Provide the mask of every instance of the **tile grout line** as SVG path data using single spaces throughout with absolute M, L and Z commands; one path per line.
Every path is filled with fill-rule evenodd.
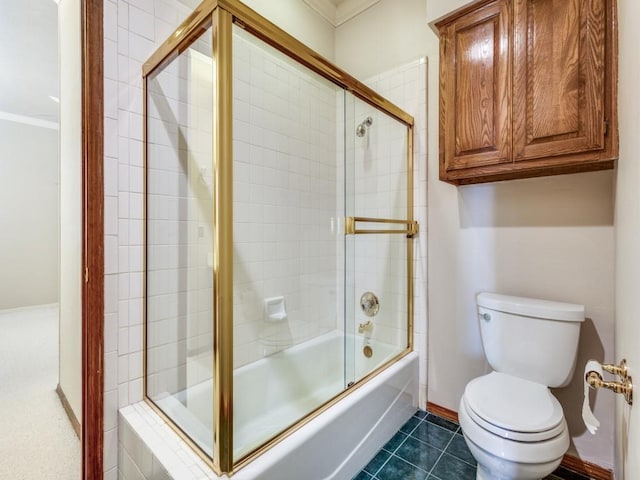
M 456 429 L 452 430 L 436 423 L 427 421 L 427 417 L 432 416 L 438 418 L 442 418 L 425 410 L 426 414 L 423 418 L 413 415 L 419 422 L 408 432 L 398 430 L 398 433 L 404 434 L 405 438 L 392 451 L 384 448 L 384 445 L 381 449 L 390 454 L 383 464 L 377 469 L 375 475 L 365 471 L 366 474 L 370 476 L 370 480 L 381 480 L 377 476 L 391 459 L 394 456 L 406 463 L 419 470 L 424 472 L 425 470 L 421 467 L 396 454 L 399 449 L 410 437 L 421 443 L 440 451 L 440 454 L 432 466 L 427 473 L 425 480 L 442 480 L 433 473 L 435 468 L 442 458 L 445 453 L 459 461 L 477 469 L 477 465 L 472 464 L 452 453 L 446 452 L 458 434 L 463 434 L 460 426 L 452 422 L 453 425 L 457 425 Z M 446 431 L 453 432 L 451 437 L 442 450 L 419 438 L 412 435 L 422 423 L 428 423 Z M 560 480 L 564 477 L 557 477 L 554 471 L 551 475 Z M 580 477 L 586 480 L 593 480 L 589 477 Z
M 400 430 L 397 432 L 405 434 L 406 436 L 398 445 L 392 452 L 385 450 L 383 445 L 382 449 L 390 453 L 390 455 L 384 463 L 380 467 L 376 472 L 376 474 L 372 476 L 372 480 L 379 480 L 377 475 L 391 459 L 394 456 L 406 463 L 420 470 L 424 471 L 423 469 L 416 465 L 395 454 L 399 449 L 407 440 L 415 430 L 419 427 L 421 423 L 425 422 L 428 415 L 428 411 L 424 418 L 415 417 L 415 413 L 411 418 L 417 418 L 418 422 L 413 429 L 411 429 L 408 433 Z M 411 438 L 415 438 L 419 441 L 416 436 Z M 427 471 L 427 477 L 429 474 Z
M 453 431 L 432 422 L 426 421 L 429 415 L 428 411 L 426 416 L 422 418 L 416 417 L 419 421 L 415 427 L 410 432 L 406 434 L 406 438 L 396 447 L 389 457 L 380 468 L 376 471 L 376 475 L 371 478 L 374 480 L 379 480 L 377 475 L 389 461 L 394 456 L 406 463 L 422 471 L 426 472 L 427 476 L 424 478 L 427 480 L 432 473 L 431 472 L 447 449 L 455 437 L 455 435 L 460 428 L 459 426 Z M 417 465 L 395 454 L 395 452 L 399 449 L 401 445 L 405 443 L 410 436 L 419 442 L 440 451 L 440 454 L 429 471 L 428 471 Z M 411 435 L 422 423 L 428 423 L 445 431 L 449 431 L 454 433 L 442 450 L 429 443 Z
M 461 458 L 454 454 L 446 452 L 451 456 L 452 456 L 458 460 L 474 468 L 477 468 L 477 463 L 473 464 Z M 451 441 L 454 441 L 453 440 L 457 434 L 459 434 L 464 437 L 460 426 L 458 426 L 453 436 Z M 448 448 L 449 446 L 449 444 L 448 444 L 444 451 L 445 453 Z
M 413 431 L 415 431 L 422 421 L 422 419 L 418 419 L 419 421 L 413 429 L 408 433 L 402 432 L 400 429 L 396 434 L 399 432 L 406 434 L 406 438 L 402 440 L 399 445 L 395 448 L 393 452 L 389 452 L 389 450 L 385 450 L 383 445 L 382 449 L 390 453 L 389 457 L 385 461 L 376 471 L 375 474 L 369 474 L 372 476 L 372 480 L 377 480 L 377 474 L 380 472 L 393 456 L 396 456 L 395 453 L 400 447 L 410 436 Z M 415 415 L 411 417 L 412 419 Z M 402 457 L 397 457 L 400 458 Z
M 427 479 L 432 475 L 432 471 L 433 471 L 451 443 L 455 437 L 456 433 L 461 428 L 458 426 L 449 440 L 446 445 L 441 452 L 440 456 L 438 457 L 431 468 L 428 472 L 427 475 Z

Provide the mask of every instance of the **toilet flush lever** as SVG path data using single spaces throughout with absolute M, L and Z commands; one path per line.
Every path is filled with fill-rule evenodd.
M 623 395 L 628 404 L 632 406 L 633 398 L 633 390 L 632 377 L 629 375 L 625 359 L 623 359 L 619 365 L 609 364 L 603 364 L 601 369 L 620 377 L 620 382 L 616 381 L 608 382 L 603 380 L 602 376 L 597 371 L 589 371 L 586 375 L 586 381 L 593 389 L 602 388 L 606 388 Z

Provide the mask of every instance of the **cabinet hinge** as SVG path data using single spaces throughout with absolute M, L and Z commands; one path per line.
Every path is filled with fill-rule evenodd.
M 610 121 L 606 120 L 604 122 L 604 135 L 607 136 L 608 134 L 608 130 L 609 122 Z
M 85 267 L 84 276 L 85 283 L 88 283 L 89 281 L 89 272 L 88 267 Z

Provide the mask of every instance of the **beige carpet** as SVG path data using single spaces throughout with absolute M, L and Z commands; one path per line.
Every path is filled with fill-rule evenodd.
M 57 305 L 14 311 L 0 311 L 0 479 L 5 480 L 79 480 L 81 475 L 81 450 L 79 442 L 55 391 L 58 377 L 58 312 Z

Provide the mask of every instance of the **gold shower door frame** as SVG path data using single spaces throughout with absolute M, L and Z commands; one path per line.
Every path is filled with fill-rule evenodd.
M 264 18 L 238 0 L 204 0 L 152 55 L 143 66 L 143 141 L 145 178 L 144 193 L 144 299 L 144 399 L 217 474 L 232 474 L 320 414 L 393 363 L 413 351 L 413 238 L 417 232 L 417 223 L 413 219 L 413 117 Z M 301 418 L 298 422 L 234 463 L 233 453 L 233 177 L 232 126 L 233 122 L 232 33 L 233 23 L 363 101 L 399 121 L 407 127 L 407 219 L 399 220 L 349 218 L 353 221 L 406 224 L 407 230 L 370 232 L 345 229 L 345 234 L 376 233 L 399 233 L 407 236 L 407 344 L 405 349 L 393 358 L 320 407 Z M 214 397 L 213 413 L 214 429 L 213 459 L 205 453 L 147 396 L 147 330 L 146 233 L 147 205 L 147 81 L 149 75 L 169 63 L 201 36 L 211 26 L 213 36 L 214 82 L 213 213 L 214 297 L 213 301 L 214 321 L 213 329 Z

